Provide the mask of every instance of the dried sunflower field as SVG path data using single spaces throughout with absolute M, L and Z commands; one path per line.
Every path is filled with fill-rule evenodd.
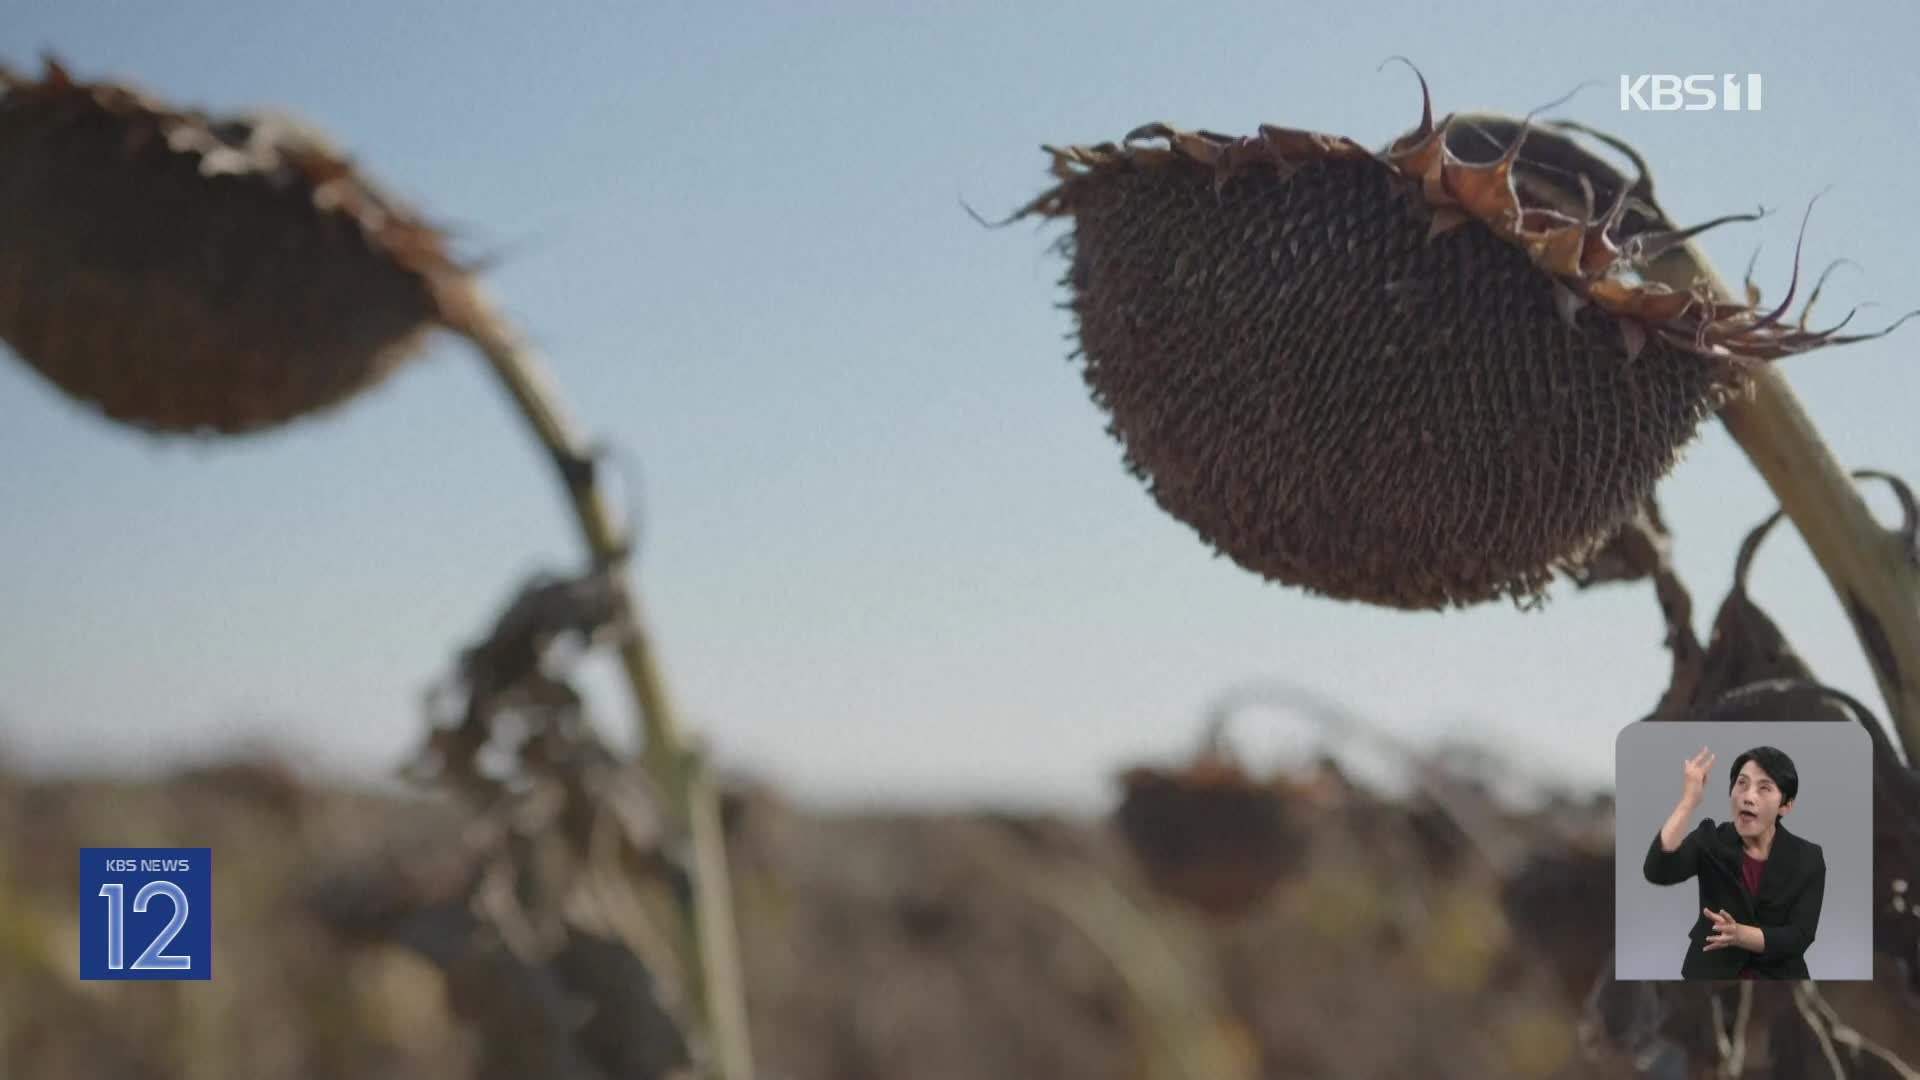
M 1619 722 L 1813 718 L 1866 726 L 1874 741 L 1874 980 L 1869 983 L 1637 983 L 1612 978 L 1614 798 L 1559 781 L 1471 730 L 1422 744 L 1287 672 L 1231 686 L 1110 775 L 1103 811 L 820 809 L 712 750 L 683 710 L 641 592 L 635 507 L 614 445 L 574 418 L 550 361 L 482 281 L 490 267 L 316 127 L 285 113 L 212 113 L 50 55 L 30 72 L 0 67 L 0 352 L 73 407 L 73 421 L 240 455 L 274 432 L 319 429 L 386 388 L 441 334 L 480 360 L 546 465 L 582 558 L 527 577 L 452 656 L 422 705 L 412 751 L 389 784 L 319 781 L 290 754 L 217 755 L 136 778 L 46 775 L 0 753 L 0 1080 L 385 1078 L 807 1080 L 1436 1078 L 1920 1078 L 1920 908 L 1906 902 L 1920 859 L 1920 513 L 1898 463 L 1840 463 L 1782 373 L 1792 363 L 1890 336 L 1905 320 L 1812 312 L 1828 276 L 1795 260 L 1784 288 L 1729 284 L 1706 260 L 1700 238 L 1761 214 L 1675 221 L 1655 193 L 1655 163 L 1615 135 L 1545 115 L 1448 109 L 1426 73 L 1401 60 L 1409 113 L 1387 139 L 1262 124 L 1240 135 L 1152 123 L 1043 146 L 1030 199 L 968 234 L 980 246 L 1011 243 L 1020 222 L 1052 237 L 1059 304 L 1073 323 L 1067 358 L 1141 496 L 1260 588 L 1407 617 L 1636 595 L 1668 679 Z M 213 981 L 105 983 L 78 978 L 74 853 L 109 836 L 115 844 L 215 850 Z M 1686 448 L 1722 424 L 1777 502 L 1708 582 L 1683 576 L 1662 498 Z M 1763 605 L 1755 552 L 1789 530 L 1804 539 L 1881 693 L 1865 702 L 1830 685 Z M 1250 751 L 1254 712 L 1285 714 L 1314 734 L 1315 753 L 1281 761 Z M 604 659 L 632 717 L 633 752 L 611 739 L 581 672 Z M 1390 761 L 1397 784 L 1362 777 L 1350 752 Z M 1877 520 L 1862 492 L 1891 495 L 1904 520 Z

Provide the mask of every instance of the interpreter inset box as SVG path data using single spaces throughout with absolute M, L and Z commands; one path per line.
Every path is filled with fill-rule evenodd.
M 1624 728 L 1616 743 L 1616 979 L 1699 980 L 1779 979 L 1864 980 L 1872 978 L 1872 752 L 1870 735 L 1857 724 L 1822 721 L 1642 722 Z

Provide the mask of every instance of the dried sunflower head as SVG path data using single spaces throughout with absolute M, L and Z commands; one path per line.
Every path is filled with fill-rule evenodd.
M 1125 794 L 1116 814 L 1116 826 L 1154 889 L 1201 912 L 1222 917 L 1243 913 L 1257 907 L 1302 860 L 1301 837 L 1280 784 L 1251 778 L 1230 755 L 1210 750 L 1178 770 L 1135 766 L 1120 777 Z
M 116 420 L 155 432 L 237 433 L 265 429 L 342 402 L 381 381 L 414 352 L 440 312 L 439 284 L 460 274 L 439 232 L 381 193 L 323 138 L 284 117 L 217 117 L 179 110 L 117 84 L 78 82 L 52 59 L 37 81 L 0 73 L 0 339 L 58 388 Z
M 1645 169 L 1632 180 L 1572 138 L 1572 124 L 1545 133 L 1508 117 L 1450 116 L 1436 124 L 1426 103 L 1419 126 L 1376 153 L 1347 138 L 1267 125 L 1246 138 L 1148 124 L 1116 143 L 1048 149 L 1058 183 L 1014 215 L 1072 219 L 1067 277 L 1087 384 L 1156 502 L 1245 569 L 1328 596 L 1415 610 L 1539 596 L 1556 564 L 1589 556 L 1647 496 L 1703 420 L 1739 388 L 1748 365 L 1846 339 L 1781 323 L 1786 307 L 1768 313 L 1650 280 L 1656 264 L 1703 228 L 1674 230 L 1656 205 Z
M 1583 998 L 1598 974 L 1610 968 L 1606 962 L 1613 936 L 1603 928 L 1614 926 L 1615 857 L 1610 845 L 1563 843 L 1532 851 L 1498 886 L 1504 912 L 1519 940 L 1556 942 L 1544 958 L 1570 1001 Z M 1517 968 L 1534 969 L 1542 957 L 1518 950 L 1511 957 Z

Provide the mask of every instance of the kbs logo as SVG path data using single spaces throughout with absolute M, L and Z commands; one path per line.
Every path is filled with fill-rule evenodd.
M 206 980 L 211 978 L 211 853 L 209 848 L 82 848 L 80 854 L 80 977 L 84 980 Z
M 1620 79 L 1620 110 L 1625 111 L 1760 111 L 1762 107 L 1762 76 L 1756 74 L 1740 75 L 1622 75 Z

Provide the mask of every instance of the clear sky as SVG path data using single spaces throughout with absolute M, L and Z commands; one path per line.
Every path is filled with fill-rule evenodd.
M 1420 63 L 1442 109 L 1528 110 L 1597 79 L 1557 113 L 1614 130 L 1647 153 L 1668 209 L 1682 221 L 1769 206 L 1768 220 L 1715 231 L 1705 247 L 1735 277 L 1757 244 L 1767 295 L 1782 293 L 1801 208 L 1824 187 L 1806 242 L 1809 265 L 1851 257 L 1821 304 L 1830 317 L 1865 299 L 1870 327 L 1920 302 L 1920 77 L 1911 61 L 1920 10 L 1906 3 L 1504 4 L 969 4 L 769 5 L 108 3 L 0 0 L 1 61 L 26 69 L 51 48 L 82 77 L 117 76 L 204 108 L 281 105 L 317 120 L 386 183 L 504 260 L 490 285 L 545 351 L 576 414 L 638 458 L 644 534 L 637 567 L 652 629 L 682 710 L 723 756 L 817 798 L 1093 800 L 1126 761 L 1185 749 L 1208 699 L 1243 679 L 1295 680 L 1416 736 L 1482 736 L 1543 772 L 1607 783 L 1616 729 L 1652 706 L 1668 670 L 1649 590 L 1558 591 L 1548 610 L 1413 615 L 1342 605 L 1270 585 L 1218 558 L 1128 477 L 1068 354 L 1054 226 L 982 231 L 959 206 L 1011 210 L 1047 183 L 1041 144 L 1109 140 L 1148 120 L 1240 133 L 1266 121 L 1348 134 L 1375 146 L 1418 119 L 1417 87 L 1392 53 Z M 529 571 L 574 566 L 579 546 L 547 468 L 481 363 L 447 340 L 383 388 L 329 418 L 244 442 L 181 446 L 110 427 L 67 403 L 19 364 L 0 364 L 0 743 L 37 764 L 120 768 L 191 758 L 234 740 L 269 738 L 326 770 L 389 771 L 420 734 L 419 697 Z M 1920 327 L 1889 339 L 1788 360 L 1790 376 L 1844 462 L 1920 475 L 1914 404 Z M 1708 427 L 1662 493 L 1705 629 L 1744 530 L 1774 507 L 1768 492 L 1718 424 Z M 1754 588 L 1822 676 L 1878 702 L 1850 630 L 1796 534 L 1782 531 L 1760 557 Z M 1621 113 L 1620 73 L 1762 73 L 1764 113 Z M 608 729 L 627 735 L 626 706 L 602 671 L 596 705 Z M 1300 726 L 1276 718 L 1247 739 L 1256 754 L 1280 753 Z

